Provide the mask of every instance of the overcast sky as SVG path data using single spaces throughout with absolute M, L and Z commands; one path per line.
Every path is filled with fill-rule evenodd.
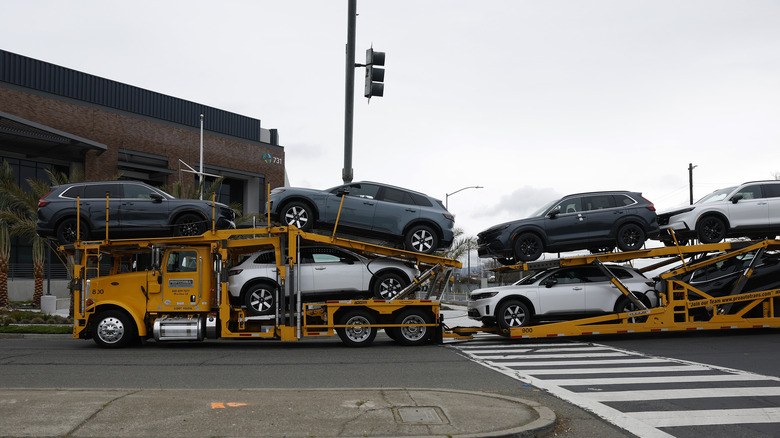
M 667 1 L 589 0 L 558 1 L 359 0 L 356 60 L 363 63 L 367 47 L 386 52 L 385 94 L 382 98 L 363 99 L 363 68 L 356 69 L 353 167 L 355 181 L 374 180 L 417 190 L 442 199 L 463 187 L 480 185 L 451 196 L 448 203 L 458 225 L 471 235 L 500 222 L 522 217 L 556 196 L 583 191 L 621 189 L 640 191 L 661 210 L 688 202 L 688 165 L 694 163 L 694 197 L 698 199 L 713 190 L 751 180 L 773 179 L 780 167 L 780 1 L 734 0 Z M 4 21 L 0 31 L 1 49 L 258 119 L 266 129 L 278 129 L 291 185 L 325 189 L 341 183 L 344 160 L 344 97 L 347 0 L 269 1 L 86 1 L 0 0 Z

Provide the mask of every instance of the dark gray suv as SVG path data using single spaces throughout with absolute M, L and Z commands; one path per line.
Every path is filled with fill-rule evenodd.
M 437 250 L 449 248 L 453 241 L 454 218 L 445 208 L 440 201 L 421 193 L 393 186 L 371 182 L 356 182 L 323 190 L 283 187 L 272 190 L 269 199 L 270 209 L 266 212 L 274 220 L 286 225 L 293 225 L 304 231 L 311 231 L 316 223 L 330 225 L 335 224 L 343 196 L 343 205 L 337 228 L 362 236 L 384 238 L 402 242 L 407 250 L 423 253 L 432 253 Z
M 545 252 L 557 252 L 589 249 L 593 251 L 610 250 L 616 246 L 623 251 L 639 250 L 648 238 L 657 238 L 659 234 L 658 218 L 653 203 L 642 197 L 641 193 L 622 191 L 584 193 L 569 195 L 546 204 L 527 218 L 496 225 L 478 234 L 478 255 L 483 258 L 494 258 L 506 265 L 536 260 Z
M 234 228 L 235 213 L 227 206 L 217 202 L 213 209 L 211 201 L 186 199 L 177 199 L 161 190 L 137 181 L 98 181 L 65 184 L 53 187 L 49 193 L 39 200 L 36 230 L 40 236 L 56 238 L 61 244 L 69 244 L 77 240 L 76 215 L 76 199 L 79 198 L 81 223 L 79 230 L 81 240 L 104 237 L 106 228 L 106 200 L 108 194 L 108 226 L 110 237 L 146 237 L 171 235 L 177 236 L 200 235 L 210 228 L 212 217 L 216 217 L 216 227 L 220 229 Z

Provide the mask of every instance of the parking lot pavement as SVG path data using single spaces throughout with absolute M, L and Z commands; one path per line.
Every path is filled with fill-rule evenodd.
M 553 411 L 535 402 L 493 394 L 447 389 L 254 389 L 232 390 L 116 390 L 0 389 L 0 428 L 3 436 L 16 437 L 48 436 L 91 437 L 131 437 L 154 436 L 180 437 L 218 436 L 267 437 L 434 437 L 484 437 L 537 436 L 553 430 L 556 418 Z

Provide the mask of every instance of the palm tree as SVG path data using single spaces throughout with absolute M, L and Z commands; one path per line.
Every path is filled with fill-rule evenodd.
M 10 307 L 7 283 L 9 265 L 10 251 L 10 240 L 7 223 L 3 220 L 0 224 L 0 310 L 2 310 Z
M 36 307 L 40 307 L 43 292 L 44 268 L 46 241 L 40 238 L 33 241 L 33 267 L 34 283 L 33 306 Z

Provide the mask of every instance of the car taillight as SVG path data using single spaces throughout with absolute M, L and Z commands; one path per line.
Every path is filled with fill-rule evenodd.
M 454 221 L 454 215 L 447 213 L 443 213 L 443 215 L 446 219 Z
M 656 210 L 653 203 L 645 198 L 643 197 L 644 200 L 648 202 L 649 206 L 648 204 L 647 208 L 652 211 L 656 211 Z
M 49 201 L 45 201 L 45 198 L 52 192 L 50 192 L 48 193 L 39 199 L 38 204 L 38 208 L 39 208 L 43 207 L 49 203 Z
M 242 269 L 235 269 L 233 270 L 229 270 L 228 272 L 228 276 L 231 276 L 240 274 L 242 271 Z

